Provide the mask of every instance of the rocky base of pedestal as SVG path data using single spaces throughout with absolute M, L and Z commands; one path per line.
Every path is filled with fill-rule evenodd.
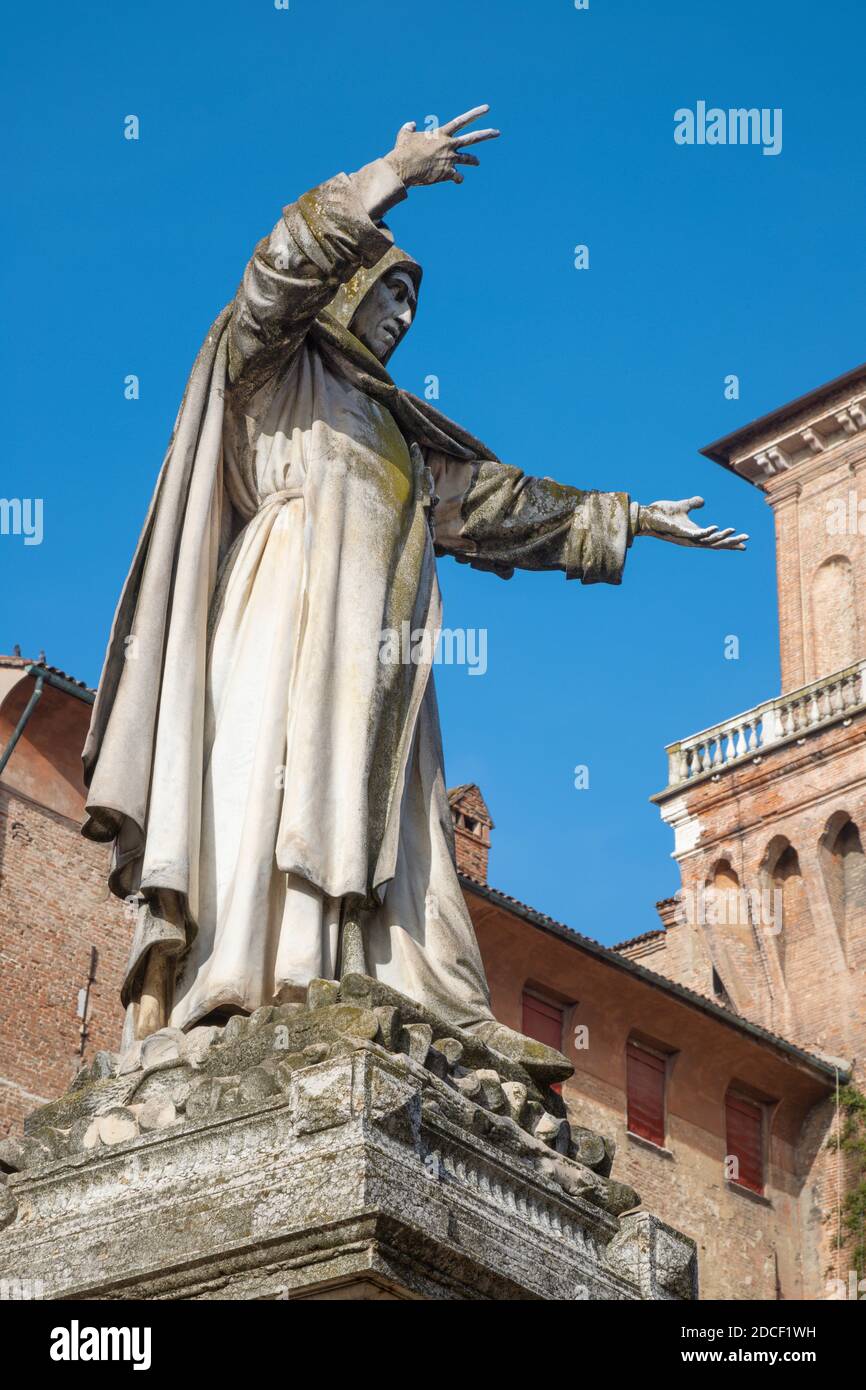
M 36 1281 L 53 1298 L 337 1298 L 580 1299 L 689 1298 L 695 1296 L 696 1262 L 694 1243 L 637 1209 L 638 1194 L 608 1177 L 613 1148 L 598 1136 L 567 1124 L 559 1097 L 504 1057 L 362 975 L 341 982 L 313 982 L 306 1003 L 266 1009 L 218 1029 L 156 1035 L 123 1059 L 102 1053 L 66 1096 L 30 1116 L 24 1138 L 0 1142 L 0 1278 Z

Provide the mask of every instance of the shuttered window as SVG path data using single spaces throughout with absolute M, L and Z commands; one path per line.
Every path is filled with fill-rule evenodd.
M 761 1195 L 764 1191 L 763 1126 L 763 1111 L 761 1105 L 730 1093 L 726 1098 L 726 1156 L 737 1160 L 736 1176 L 731 1175 L 731 1180 Z
M 664 1148 L 665 1130 L 665 1100 L 666 1060 L 629 1041 L 627 1049 L 627 1127 L 630 1132 Z
M 562 1008 L 524 992 L 523 996 L 522 1029 L 524 1035 L 541 1042 L 559 1051 L 562 1050 L 563 1016 Z M 551 1089 L 561 1093 L 561 1084 L 557 1083 Z

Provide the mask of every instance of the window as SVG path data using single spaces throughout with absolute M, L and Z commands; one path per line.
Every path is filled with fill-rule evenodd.
M 548 1045 L 558 1050 L 562 1048 L 563 1009 L 525 991 L 523 997 L 523 1031 L 525 1035 Z
M 730 1092 L 726 1097 L 726 1163 L 729 1180 L 762 1196 L 764 1191 L 764 1113 L 762 1105 Z
M 522 1004 L 522 1030 L 523 1034 L 562 1052 L 563 1016 L 563 1009 L 524 990 Z M 558 1083 L 551 1088 L 558 1092 L 561 1092 L 561 1085 Z
M 664 1147 L 665 1133 L 665 1096 L 667 1059 L 635 1042 L 629 1041 L 627 1048 L 627 1127 L 629 1132 L 645 1139 L 660 1147 Z

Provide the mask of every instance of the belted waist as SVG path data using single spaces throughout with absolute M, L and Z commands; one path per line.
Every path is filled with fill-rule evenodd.
M 304 489 L 302 485 L 289 488 L 283 489 L 270 494 L 260 501 L 259 512 L 270 505 L 280 505 L 284 502 L 298 498 L 304 498 Z

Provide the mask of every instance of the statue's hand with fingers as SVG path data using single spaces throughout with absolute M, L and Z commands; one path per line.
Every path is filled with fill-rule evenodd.
M 432 130 L 418 132 L 414 120 L 404 124 L 398 133 L 394 149 L 384 158 L 405 187 L 436 184 L 444 181 L 463 182 L 463 177 L 456 165 L 478 165 L 479 161 L 474 155 L 464 153 L 465 147 L 498 137 L 499 131 L 491 128 L 464 134 L 457 134 L 466 126 L 490 109 L 484 104 L 470 110 Z
M 718 550 L 743 550 L 749 537 L 745 534 L 734 534 L 734 528 L 719 529 L 716 525 L 701 527 L 689 517 L 688 513 L 704 506 L 704 500 L 700 496 L 676 501 L 657 501 L 647 505 L 632 504 L 632 531 L 635 536 L 648 536 L 678 545 Z

